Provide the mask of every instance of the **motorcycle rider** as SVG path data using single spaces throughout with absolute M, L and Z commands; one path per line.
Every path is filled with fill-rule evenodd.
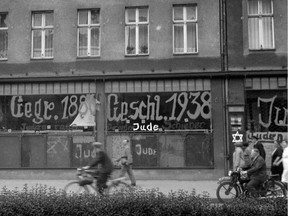
M 259 190 L 259 186 L 265 181 L 267 177 L 266 170 L 266 165 L 265 161 L 260 155 L 259 149 L 255 148 L 253 148 L 251 152 L 251 162 L 250 166 L 247 171 L 242 171 L 241 174 L 247 174 L 250 180 L 247 184 L 247 189 L 251 194 L 255 194 L 256 191 Z

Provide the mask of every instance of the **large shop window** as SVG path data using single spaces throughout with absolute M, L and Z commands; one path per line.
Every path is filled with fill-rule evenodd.
M 64 168 L 85 166 L 91 162 L 96 156 L 95 148 L 94 150 L 90 143 L 95 140 L 92 134 L 82 132 L 77 134 L 65 134 L 61 135 L 51 134 L 6 134 L 0 136 L 0 168 Z
M 94 82 L 54 82 L 52 83 L 34 83 L 4 84 L 0 85 L 0 168 L 64 168 L 84 166 L 96 156 L 90 144 L 94 139 L 96 104 L 96 86 Z
M 276 139 L 280 143 L 283 139 L 287 139 L 287 125 L 288 120 L 287 116 L 288 112 L 287 103 L 287 89 L 285 90 L 256 90 L 246 91 L 246 106 L 247 138 L 250 139 L 252 135 L 257 136 L 262 143 L 265 149 L 266 153 L 266 163 L 269 168 L 271 164 L 271 157 L 273 152 L 275 148 L 274 140 Z
M 209 81 L 200 79 L 198 80 L 141 81 L 140 83 L 131 81 L 118 83 L 114 82 L 106 85 L 106 97 L 107 101 L 106 106 L 107 122 L 106 126 L 107 134 L 107 142 L 109 154 L 115 159 L 120 156 L 122 151 L 121 140 L 126 139 L 130 140 L 134 159 L 133 163 L 135 167 L 148 168 L 202 168 L 213 167 L 213 154 L 211 124 L 211 95 Z M 136 87 L 139 83 L 141 88 Z

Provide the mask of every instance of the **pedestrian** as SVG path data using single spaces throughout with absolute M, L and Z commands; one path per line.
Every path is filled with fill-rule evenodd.
M 90 164 L 87 166 L 83 167 L 83 169 L 89 169 L 92 167 L 97 167 L 98 169 L 99 176 L 97 179 L 97 186 L 96 184 L 99 193 L 102 194 L 105 188 L 107 188 L 107 184 L 106 184 L 113 170 L 113 164 L 107 153 L 103 151 L 103 144 L 99 142 L 92 142 L 92 145 L 95 149 L 96 153 L 96 157 L 94 161 Z
M 266 153 L 264 147 L 262 143 L 258 138 L 257 136 L 252 136 L 252 142 L 254 146 L 253 147 L 253 148 L 257 148 L 259 151 L 261 157 L 265 160 L 266 158 Z
M 130 179 L 131 183 L 132 186 L 136 186 L 136 182 L 135 177 L 133 172 L 132 167 L 133 160 L 131 151 L 130 142 L 128 139 L 124 139 L 122 142 L 122 143 L 124 146 L 124 150 L 122 153 L 120 158 L 115 161 L 118 162 L 120 161 L 121 165 L 121 168 L 119 177 L 121 177 L 125 176 L 126 171 Z
M 244 163 L 241 167 L 244 171 L 245 169 L 246 171 L 247 167 L 248 169 L 251 163 L 251 150 L 249 146 L 249 143 L 247 142 L 243 142 L 242 147 L 243 145 L 242 149 L 243 147 L 243 155 Z
M 274 146 L 275 148 L 273 152 L 272 151 L 271 162 L 271 174 L 274 175 L 279 175 L 274 177 L 276 181 L 277 180 L 281 180 L 281 177 L 283 172 L 283 168 L 282 159 L 283 149 L 281 145 L 275 140 L 274 142 Z
M 283 149 L 282 159 L 281 159 L 283 166 L 283 171 L 281 181 L 286 185 L 286 189 L 287 189 L 288 181 L 288 151 L 287 140 L 283 140 L 281 143 L 281 145 Z
M 245 162 L 244 161 L 243 155 L 242 142 L 236 142 L 235 144 L 234 142 L 235 149 L 233 153 L 233 170 L 237 170 L 239 168 L 243 167 Z

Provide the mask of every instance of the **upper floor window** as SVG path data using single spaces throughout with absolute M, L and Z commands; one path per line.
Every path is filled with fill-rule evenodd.
M 273 9 L 273 1 L 271 0 L 249 0 L 248 3 L 248 29 L 249 45 L 249 49 L 253 49 L 257 50 L 264 49 L 273 49 L 274 47 L 274 32 Z
M 128 55 L 148 55 L 149 51 L 149 16 L 148 7 L 133 7 L 131 8 L 126 8 L 125 15 L 125 54 Z
M 77 50 L 77 56 L 80 57 L 100 56 L 100 9 L 92 9 L 90 10 L 79 10 L 78 13 L 78 35 L 77 39 L 78 43 Z
M 197 11 L 197 6 L 195 5 L 175 5 L 173 8 L 173 53 L 176 54 L 184 54 L 197 53 L 198 51 L 198 34 Z
M 45 11 L 47 12 L 33 12 L 32 15 L 32 58 L 53 58 L 53 43 L 54 27 L 53 25 L 54 21 L 54 17 L 53 12 L 49 11 Z
M 8 13 L 0 13 L 0 60 L 7 60 L 8 44 L 8 32 L 7 19 Z

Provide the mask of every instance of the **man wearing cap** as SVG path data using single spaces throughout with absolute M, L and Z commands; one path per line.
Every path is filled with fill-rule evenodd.
M 97 187 L 100 194 L 102 194 L 104 189 L 107 188 L 106 182 L 107 182 L 113 170 L 113 165 L 111 160 L 107 154 L 102 150 L 103 144 L 99 142 L 93 142 L 92 145 L 95 149 L 96 153 L 96 159 L 89 165 L 85 167 L 82 168 L 87 169 L 88 169 L 92 167 L 97 167 L 99 172 L 99 176 L 97 180 Z

